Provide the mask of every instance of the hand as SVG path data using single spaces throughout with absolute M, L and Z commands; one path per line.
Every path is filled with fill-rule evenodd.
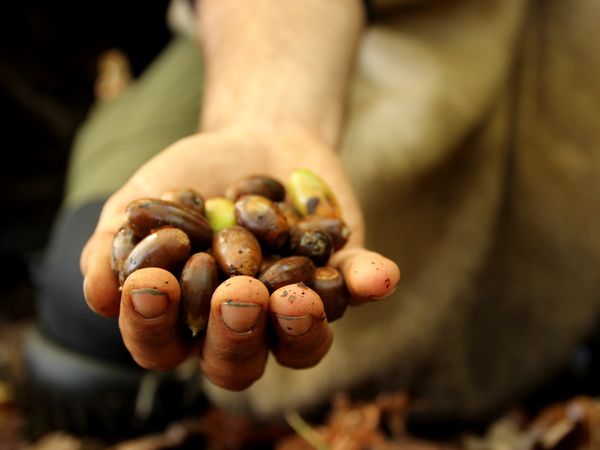
M 257 280 L 246 277 L 233 278 L 220 285 L 213 295 L 210 316 L 205 336 L 199 341 L 188 340 L 180 333 L 178 308 L 181 293 L 176 278 L 165 270 L 154 268 L 142 269 L 128 276 L 120 293 L 117 280 L 110 266 L 113 235 L 125 221 L 125 209 L 130 202 L 141 197 L 158 197 L 166 190 L 182 187 L 192 187 L 207 197 L 223 194 L 227 185 L 243 176 L 254 174 L 267 174 L 284 181 L 292 171 L 300 167 L 310 168 L 323 177 L 338 197 L 344 219 L 353 232 L 347 246 L 332 257 L 331 263 L 342 271 L 352 297 L 352 303 L 357 304 L 382 298 L 392 293 L 399 279 L 399 270 L 395 263 L 380 255 L 363 249 L 363 223 L 360 209 L 336 153 L 309 134 L 298 132 L 274 133 L 259 135 L 237 130 L 224 130 L 211 133 L 198 134 L 182 140 L 166 149 L 139 169 L 126 184 L 106 202 L 95 231 L 82 252 L 81 269 L 84 276 L 84 294 L 90 308 L 100 315 L 110 317 L 119 316 L 119 324 L 126 347 L 141 366 L 151 369 L 171 369 L 192 355 L 200 353 L 203 373 L 215 384 L 231 390 L 242 390 L 261 377 L 270 350 L 282 365 L 297 368 L 313 366 L 325 355 L 331 344 L 332 333 L 324 317 L 323 305 L 313 291 L 297 286 L 288 287 L 289 292 L 310 297 L 314 302 L 290 302 L 277 292 L 270 296 L 265 286 Z

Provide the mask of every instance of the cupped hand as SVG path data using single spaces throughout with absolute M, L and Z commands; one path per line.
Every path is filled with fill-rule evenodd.
M 345 248 L 335 253 L 330 263 L 342 271 L 354 305 L 386 297 L 394 291 L 400 275 L 397 265 L 392 261 L 363 247 L 364 229 L 359 206 L 336 153 L 311 135 L 299 132 L 254 134 L 235 129 L 194 135 L 179 141 L 166 149 L 142 166 L 105 204 L 94 232 L 81 254 L 81 269 L 84 276 L 84 294 L 90 309 L 103 316 L 118 317 L 124 343 L 138 364 L 148 369 L 171 369 L 195 353 L 201 356 L 201 368 L 207 378 L 217 385 L 233 390 L 245 389 L 262 376 L 269 350 L 285 366 L 303 368 L 315 365 L 326 353 L 332 341 L 332 332 L 326 321 L 322 303 L 316 293 L 303 285 L 286 286 L 270 295 L 264 285 L 256 279 L 243 276 L 230 278 L 216 289 L 211 300 L 211 311 L 206 332 L 200 340 L 189 340 L 180 332 L 179 313 L 180 290 L 176 277 L 159 267 L 137 270 L 127 278 L 121 291 L 110 264 L 113 236 L 125 221 L 125 209 L 131 201 L 144 197 L 160 197 L 164 191 L 176 188 L 193 188 L 207 197 L 221 195 L 229 184 L 245 175 L 266 174 L 283 181 L 297 168 L 308 168 L 319 174 L 330 186 L 337 196 L 344 219 L 353 233 Z

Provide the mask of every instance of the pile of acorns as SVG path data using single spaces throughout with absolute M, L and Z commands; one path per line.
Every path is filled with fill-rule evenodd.
M 146 198 L 135 200 L 126 209 L 127 222 L 116 234 L 113 243 L 112 267 L 121 285 L 130 274 L 141 268 L 158 267 L 169 271 L 179 278 L 181 289 L 182 318 L 194 335 L 205 329 L 209 314 L 211 297 L 218 285 L 228 277 L 245 275 L 258 278 L 271 293 L 281 287 L 291 284 L 304 283 L 320 294 L 329 323 L 340 318 L 347 307 L 348 295 L 343 277 L 337 269 L 327 265 L 331 255 L 346 244 L 351 232 L 342 219 L 337 200 L 325 182 L 311 170 L 298 169 L 290 175 L 286 189 L 279 181 L 267 176 L 251 176 L 239 180 L 227 188 L 223 197 L 204 198 L 192 188 L 165 192 L 160 199 Z

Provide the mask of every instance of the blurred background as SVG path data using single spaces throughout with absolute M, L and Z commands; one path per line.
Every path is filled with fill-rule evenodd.
M 167 1 L 146 2 L 109 0 L 101 2 L 51 1 L 32 0 L 24 2 L 6 2 L 0 15 L 0 110 L 3 158 L 1 197 L 4 206 L 0 234 L 1 269 L 4 276 L 0 294 L 0 450 L 16 448 L 27 428 L 26 412 L 18 408 L 28 405 L 17 388 L 22 378 L 20 352 L 23 330 L 35 317 L 35 296 L 32 274 L 49 238 L 53 221 L 60 205 L 67 163 L 74 134 L 95 101 L 95 85 L 98 74 L 99 59 L 109 50 L 118 50 L 126 56 L 133 77 L 138 76 L 164 46 L 171 36 L 166 24 Z
M 7 320 L 28 318 L 32 313 L 34 300 L 29 270 L 47 241 L 53 219 L 60 204 L 67 162 L 72 139 L 94 101 L 94 86 L 98 71 L 98 58 L 107 50 L 118 49 L 127 56 L 134 76 L 140 73 L 164 46 L 171 35 L 166 25 L 166 9 L 169 2 L 119 2 L 114 0 L 92 3 L 60 0 L 51 2 L 35 0 L 24 2 L 7 2 L 0 17 L 0 112 L 2 123 L 4 165 L 1 195 L 5 209 L 1 226 L 0 249 L 5 282 L 1 284 L 0 317 Z

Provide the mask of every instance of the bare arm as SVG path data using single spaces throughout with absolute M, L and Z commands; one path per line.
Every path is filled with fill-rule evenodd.
M 262 0 L 251 1 L 237 0 L 204 0 L 199 3 L 198 16 L 200 42 L 206 62 L 204 110 L 201 127 L 204 131 L 212 131 L 231 126 L 260 131 L 281 130 L 306 130 L 318 136 L 327 146 L 334 147 L 339 137 L 344 111 L 346 92 L 356 46 L 363 24 L 363 9 L 359 0 L 308 0 L 296 1 Z
M 211 299 L 211 313 L 205 335 L 197 342 L 191 343 L 178 332 L 179 285 L 167 271 L 155 268 L 141 269 L 128 276 L 121 293 L 110 267 L 111 241 L 122 222 L 127 204 L 139 197 L 157 197 L 167 190 L 178 187 L 193 187 L 208 197 L 221 194 L 230 182 L 248 174 L 265 173 L 283 180 L 297 167 L 309 167 L 324 177 L 337 195 L 344 217 L 353 233 L 345 249 L 336 253 L 330 262 L 343 272 L 354 303 L 372 301 L 392 293 L 400 276 L 397 266 L 391 261 L 362 247 L 364 231 L 361 211 L 334 148 L 341 131 L 347 84 L 357 40 L 362 26 L 361 4 L 354 0 L 306 0 L 285 2 L 281 0 L 202 0 L 199 5 L 199 34 L 205 61 L 205 92 L 200 133 L 178 141 L 147 162 L 107 201 L 94 234 L 86 246 L 81 258 L 85 296 L 90 307 L 101 315 L 118 316 L 123 339 L 135 360 L 144 367 L 166 369 L 174 367 L 189 356 L 201 354 L 201 368 L 207 378 L 219 386 L 236 390 L 245 388 L 261 377 L 270 351 L 282 365 L 297 368 L 313 366 L 327 353 L 332 340 L 332 331 L 324 318 L 323 304 L 315 299 L 311 311 L 303 309 L 302 302 L 290 303 L 270 296 L 262 283 L 239 277 L 221 285 Z M 227 319 L 235 319 L 233 328 L 226 326 Z

